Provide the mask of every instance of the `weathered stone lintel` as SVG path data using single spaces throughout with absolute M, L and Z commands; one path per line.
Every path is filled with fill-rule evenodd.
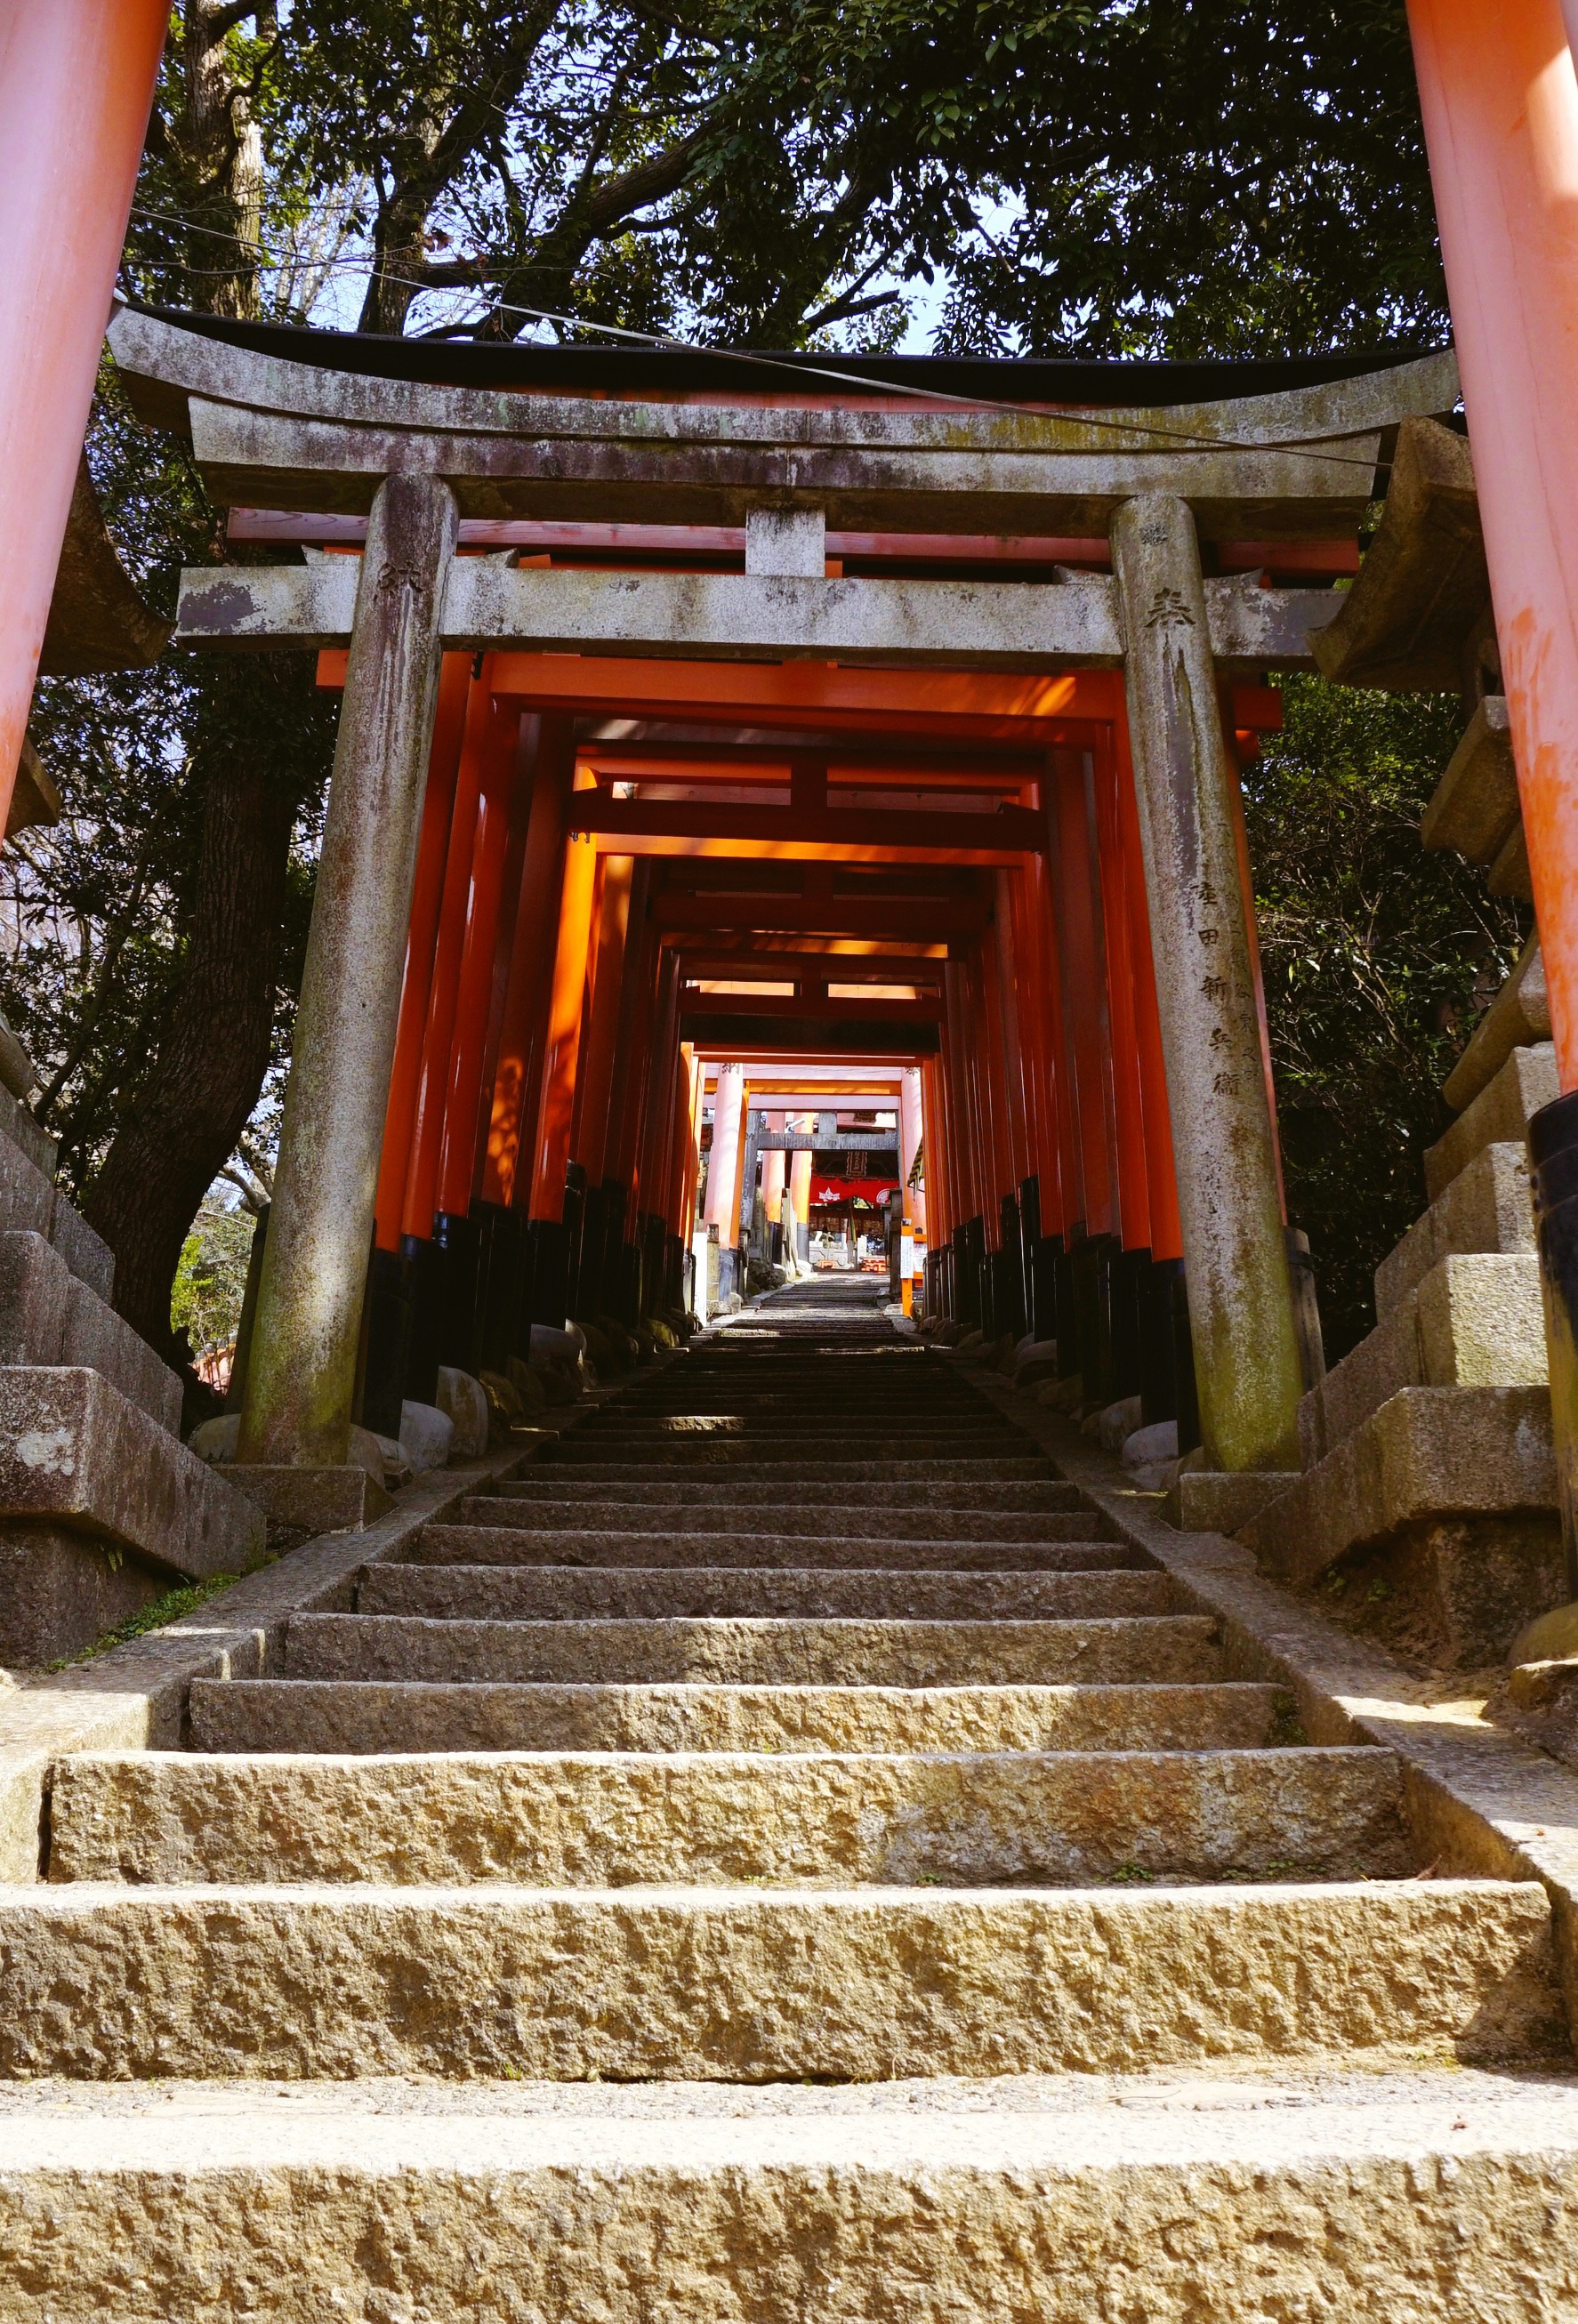
M 441 636 L 446 649 L 501 649 L 671 657 L 824 659 L 1032 669 L 1054 660 L 1069 667 L 1118 668 L 1123 650 L 1113 583 L 1100 576 L 1057 584 L 831 579 L 768 574 L 678 575 L 527 570 L 466 558 L 452 566 L 446 592 Z M 347 644 L 354 623 L 358 568 L 355 559 L 328 557 L 303 567 L 190 568 L 181 577 L 179 641 L 226 650 L 287 642 L 322 649 Z M 1212 651 L 1217 661 L 1252 669 L 1313 667 L 1312 636 L 1342 605 L 1331 589 L 1271 589 L 1234 578 L 1205 584 Z
M 1450 413 L 1461 393 L 1455 354 L 1450 348 L 1352 378 L 1245 397 L 1104 412 L 1082 409 L 1030 412 L 955 405 L 946 410 L 817 401 L 764 405 L 609 398 L 534 391 L 527 406 L 531 433 L 545 441 L 569 436 L 695 443 L 863 444 L 893 449 L 939 443 L 1013 447 L 1047 443 L 1108 447 L 1116 441 L 1146 442 L 1170 462 L 1177 455 L 1180 432 L 1245 446 L 1343 442 L 1393 428 L 1410 414 Z M 519 392 L 394 379 L 304 364 L 237 346 L 148 313 L 124 307 L 112 319 L 108 340 L 127 388 L 152 424 L 178 429 L 187 421 L 189 400 L 330 422 L 341 429 L 375 426 L 512 436 L 521 434 L 524 404 Z M 809 379 L 807 392 L 819 397 L 821 383 Z

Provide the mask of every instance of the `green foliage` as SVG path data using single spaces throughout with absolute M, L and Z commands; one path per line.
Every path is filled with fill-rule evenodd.
M 255 1222 L 254 1214 L 241 1207 L 228 1207 L 210 1196 L 201 1206 L 180 1255 L 171 1296 L 171 1320 L 174 1330 L 185 1329 L 194 1357 L 212 1356 L 235 1345 Z
M 186 1617 L 235 1582 L 239 1576 L 222 1572 L 194 1583 L 177 1586 L 74 1655 L 59 1658 L 45 1666 L 51 1672 L 60 1672 L 90 1660 L 136 1637 L 163 1628 Z
M 1286 725 L 1245 775 L 1245 800 L 1290 1218 L 1310 1236 L 1330 1358 L 1343 1354 L 1374 1323 L 1371 1270 L 1425 1208 L 1423 1153 L 1452 1120 L 1439 1093 L 1472 1025 L 1510 966 L 1525 933 L 1519 908 L 1488 897 L 1481 874 L 1455 855 L 1424 852 L 1418 820 L 1462 729 L 1455 699 L 1394 696 L 1334 688 L 1311 677 L 1285 681 Z

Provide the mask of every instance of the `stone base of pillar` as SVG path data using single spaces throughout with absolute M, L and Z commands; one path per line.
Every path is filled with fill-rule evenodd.
M 364 1529 L 393 1508 L 392 1497 L 360 1465 L 346 1464 L 312 1468 L 270 1464 L 232 1464 L 223 1470 L 224 1480 L 263 1511 L 272 1531 L 300 1532 L 304 1536 Z

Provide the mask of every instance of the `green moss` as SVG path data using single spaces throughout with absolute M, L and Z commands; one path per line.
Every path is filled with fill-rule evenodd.
M 45 1667 L 58 1673 L 96 1657 L 139 1636 L 163 1628 L 191 1612 L 239 1578 L 225 1572 L 194 1583 L 177 1586 L 77 1654 L 53 1661 Z

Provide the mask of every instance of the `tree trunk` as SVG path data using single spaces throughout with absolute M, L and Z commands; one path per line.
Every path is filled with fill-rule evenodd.
M 86 1215 L 116 1253 L 115 1306 L 161 1354 L 171 1352 L 171 1288 L 183 1243 L 204 1194 L 228 1158 L 258 1097 L 268 1068 L 280 973 L 292 830 L 300 787 L 284 779 L 272 750 L 248 746 L 237 719 L 203 752 L 193 778 L 202 785 L 203 811 L 184 964 L 155 1056 L 130 1106 L 85 1204 Z M 275 722 L 289 722 L 295 687 L 280 687 L 272 707 Z M 309 732 L 298 712 L 301 759 L 314 758 Z M 228 692 L 232 673 L 216 670 L 217 690 Z

